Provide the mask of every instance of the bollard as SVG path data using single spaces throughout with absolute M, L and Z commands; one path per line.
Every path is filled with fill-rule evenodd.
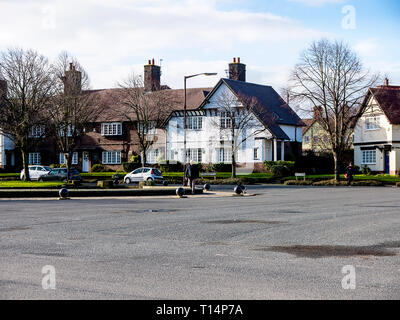
M 68 199 L 69 193 L 68 189 L 64 188 L 63 188 L 59 190 L 59 199 L 61 200 L 65 200 L 69 199 L 69 197 Z
M 243 193 L 243 191 L 242 187 L 238 185 L 238 187 L 237 185 L 234 189 L 235 194 L 239 195 Z
M 185 192 L 184 188 L 182 187 L 178 187 L 176 190 L 176 195 L 181 198 L 184 194 Z

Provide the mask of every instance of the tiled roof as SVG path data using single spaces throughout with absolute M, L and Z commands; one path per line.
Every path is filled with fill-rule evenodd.
M 302 119 L 302 121 L 305 125 L 302 129 L 303 136 L 305 134 L 310 127 L 315 121 L 316 120 L 312 118 L 310 119 Z
M 128 115 L 130 119 L 135 119 L 135 116 L 129 108 L 123 105 L 122 102 L 124 91 L 120 88 L 115 88 L 111 89 L 104 89 L 88 91 L 84 92 L 93 95 L 94 100 L 100 107 L 98 108 L 102 110 L 97 119 L 97 122 L 127 121 L 127 117 L 124 115 Z M 168 101 L 168 109 L 173 110 L 182 110 L 184 107 L 184 89 L 165 89 L 157 92 L 165 96 L 166 101 Z M 212 88 L 192 88 L 186 89 L 187 109 L 189 110 L 198 108 L 201 103 Z
M 381 86 L 377 88 L 369 88 L 368 98 L 371 93 L 375 99 L 384 113 L 387 117 L 390 123 L 396 125 L 400 124 L 400 86 Z

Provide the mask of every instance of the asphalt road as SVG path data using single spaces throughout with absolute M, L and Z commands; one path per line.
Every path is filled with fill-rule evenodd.
M 263 299 L 400 299 L 400 190 L 395 188 L 308 188 L 272 187 L 249 187 L 249 192 L 258 193 L 253 197 L 227 197 L 193 196 L 183 199 L 172 197 L 117 199 L 78 199 L 66 201 L 46 200 L 0 200 L 0 299 Z M 47 265 L 54 266 L 56 288 L 44 290 L 42 286 L 42 268 Z M 354 266 L 356 289 L 342 289 L 342 279 L 347 275 L 341 272 L 345 265 Z

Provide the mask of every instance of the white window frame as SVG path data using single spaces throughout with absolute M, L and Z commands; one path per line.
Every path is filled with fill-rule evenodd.
M 260 148 L 256 147 L 254 148 L 253 149 L 253 160 L 260 160 L 259 155 L 259 149 Z
M 368 131 L 379 130 L 380 128 L 380 117 L 378 116 L 368 116 L 370 117 L 366 117 L 365 122 L 365 130 Z
M 218 148 L 216 149 L 217 155 L 217 163 L 231 163 L 231 149 L 225 148 Z
M 157 134 L 157 129 L 154 122 L 149 122 L 148 127 L 150 128 L 145 128 L 144 126 L 144 122 L 142 121 L 138 123 L 138 132 L 141 134 L 149 134 L 149 135 L 153 134 Z
M 190 148 L 186 150 L 187 154 L 186 159 L 187 157 L 187 161 L 191 161 L 191 160 L 195 162 L 202 163 L 203 159 L 203 155 L 204 149 L 200 148 Z
M 228 112 L 221 111 L 219 115 L 220 115 L 220 128 L 223 129 L 230 129 L 232 124 L 231 123 L 231 116 L 230 118 Z
M 118 136 L 122 135 L 122 123 L 118 122 L 112 122 L 110 123 L 102 123 L 101 126 L 101 135 L 104 136 Z
M 371 149 L 369 150 L 361 150 L 362 154 L 362 165 L 375 165 L 376 163 L 376 149 Z
M 103 151 L 102 154 L 102 164 L 121 164 L 121 151 Z
M 187 119 L 187 129 L 190 130 L 202 130 L 203 118 L 204 117 L 198 116 L 189 116 Z
M 28 161 L 29 165 L 40 165 L 41 163 L 41 157 L 40 152 L 35 152 L 33 153 L 29 153 L 28 156 Z
M 30 131 L 30 137 L 33 138 L 40 138 L 44 136 L 45 130 L 45 126 L 43 125 L 36 125 L 32 127 Z
M 153 150 L 149 150 L 147 154 L 147 162 L 151 164 L 153 164 L 157 163 L 157 159 L 160 153 L 159 154 L 159 149 L 151 149 Z
M 72 157 L 71 164 L 73 165 L 77 165 L 78 163 L 78 152 L 74 152 L 72 153 Z M 60 153 L 59 156 L 59 163 L 62 164 L 66 164 L 65 154 L 64 153 Z
M 67 135 L 68 137 L 72 137 L 72 133 L 75 127 L 74 125 L 68 125 L 67 130 Z M 63 137 L 64 136 L 64 132 L 63 128 L 60 128 L 60 137 Z

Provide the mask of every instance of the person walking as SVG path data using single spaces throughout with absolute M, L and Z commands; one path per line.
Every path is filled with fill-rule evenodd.
M 197 180 L 199 177 L 199 171 L 198 166 L 194 164 L 193 160 L 191 160 L 189 165 L 186 167 L 185 174 L 185 178 L 189 180 L 189 184 L 192 190 L 192 193 L 194 196 L 195 192 L 195 187 Z
M 351 186 L 351 182 L 353 181 L 353 169 L 351 161 L 347 167 L 346 166 L 345 173 L 345 177 L 347 181 L 347 185 L 350 186 Z

